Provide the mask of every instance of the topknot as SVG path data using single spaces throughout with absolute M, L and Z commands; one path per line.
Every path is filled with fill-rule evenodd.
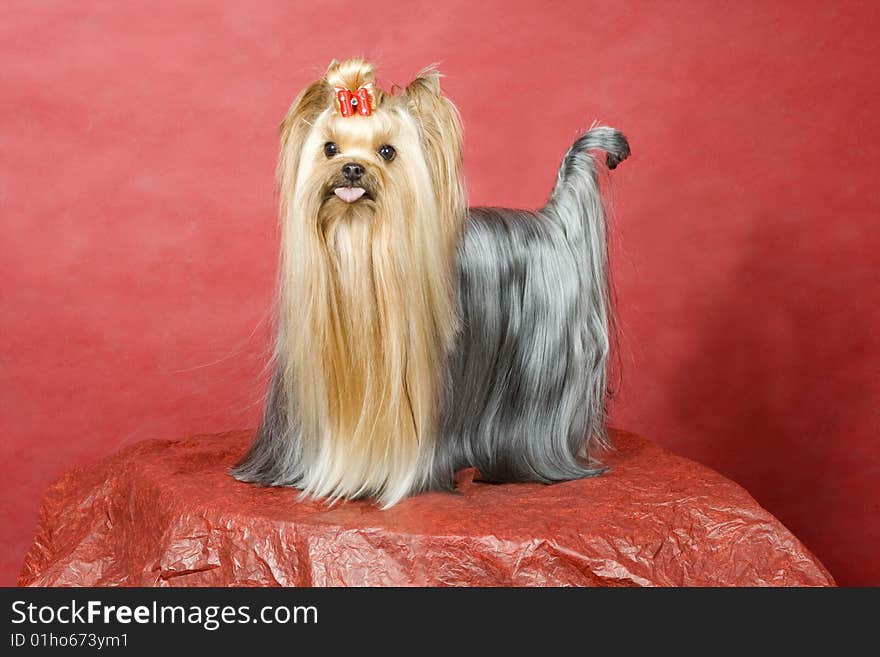
M 325 75 L 325 81 L 334 89 L 335 106 L 338 112 L 345 117 L 356 115 L 369 116 L 378 106 L 382 100 L 382 92 L 374 87 L 374 67 L 372 63 L 360 58 L 353 58 L 342 62 L 332 61 Z
M 353 58 L 341 62 L 333 61 L 328 68 L 325 78 L 329 85 L 335 88 L 343 88 L 355 93 L 362 86 L 374 82 L 374 75 L 375 69 L 373 64 L 361 58 Z

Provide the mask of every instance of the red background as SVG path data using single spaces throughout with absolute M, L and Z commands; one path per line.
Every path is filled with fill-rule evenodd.
M 438 61 L 465 123 L 465 157 L 471 203 L 535 207 L 546 199 L 562 152 L 595 117 L 627 132 L 635 154 L 614 176 L 615 236 L 613 263 L 622 324 L 624 376 L 614 422 L 717 469 L 744 485 L 820 557 L 842 584 L 880 584 L 878 254 L 880 99 L 880 7 L 877 3 L 417 2 L 328 3 L 172 3 L 6 2 L 0 24 L 0 213 L 2 463 L 0 584 L 12 584 L 31 537 L 40 493 L 54 476 L 134 441 L 255 426 L 260 406 L 277 243 L 273 179 L 277 125 L 293 96 L 335 57 L 364 54 L 378 61 L 380 81 L 406 83 L 421 66 Z

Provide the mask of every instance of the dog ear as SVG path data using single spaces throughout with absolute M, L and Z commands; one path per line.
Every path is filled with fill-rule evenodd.
M 451 222 L 450 227 L 456 232 L 463 222 L 466 206 L 464 187 L 462 181 L 462 129 L 458 111 L 454 104 L 441 93 L 440 81 L 441 75 L 433 65 L 423 70 L 405 89 L 402 95 L 409 111 L 419 124 L 422 146 L 428 160 L 432 181 L 441 190 L 441 198 L 444 202 L 444 219 Z
M 302 146 L 316 119 L 332 103 L 332 90 L 323 77 L 306 87 L 294 100 L 280 126 L 280 152 L 277 171 L 277 176 L 281 191 L 282 204 L 288 199 L 292 197 Z

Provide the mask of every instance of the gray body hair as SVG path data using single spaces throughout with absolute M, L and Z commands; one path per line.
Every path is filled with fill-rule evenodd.
M 613 326 L 607 249 L 607 223 L 593 151 L 604 151 L 606 165 L 611 170 L 630 155 L 629 143 L 621 133 L 608 127 L 594 127 L 575 141 L 564 157 L 548 204 L 538 211 L 471 207 L 458 250 L 458 300 L 461 328 L 454 348 L 445 361 L 437 441 L 431 458 L 421 459 L 412 491 L 452 488 L 455 470 L 475 466 L 486 480 L 498 482 L 556 482 L 598 475 L 606 469 L 591 461 L 591 448 L 606 444 L 607 373 Z M 298 485 L 303 477 L 301 424 L 290 392 L 283 384 L 280 334 L 274 367 L 263 418 L 252 448 L 232 471 L 239 480 L 266 485 Z

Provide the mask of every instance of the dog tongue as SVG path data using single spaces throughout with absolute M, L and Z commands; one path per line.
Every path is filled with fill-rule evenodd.
M 339 187 L 334 190 L 334 192 L 339 198 L 348 203 L 352 203 L 359 199 L 365 192 L 364 188 L 356 187 Z

